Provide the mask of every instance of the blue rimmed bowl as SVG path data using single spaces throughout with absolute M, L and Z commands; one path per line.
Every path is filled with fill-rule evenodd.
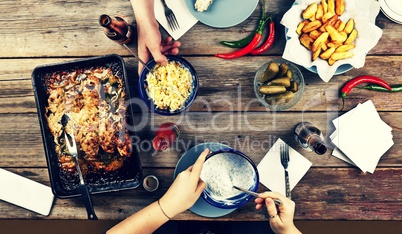
M 201 196 L 205 201 L 213 206 L 223 209 L 233 209 L 241 207 L 250 201 L 253 197 L 253 196 L 237 190 L 233 188 L 233 185 L 255 192 L 257 191 L 259 183 L 259 174 L 256 166 L 250 158 L 241 152 L 230 148 L 224 148 L 210 153 L 206 158 L 201 174 L 201 179 L 208 185 L 201 195 Z
M 189 108 L 196 98 L 198 91 L 199 85 L 198 76 L 194 68 L 188 61 L 181 57 L 172 55 L 166 55 L 168 61 L 176 61 L 182 66 L 188 69 L 193 78 L 192 87 L 192 91 L 190 95 L 185 102 L 181 108 L 173 111 L 169 109 L 158 108 L 154 103 L 148 92 L 147 74 L 148 75 L 150 71 L 145 68 L 142 70 L 139 79 L 138 87 L 139 93 L 141 98 L 150 110 L 158 114 L 167 116 L 179 114 Z M 153 59 L 146 63 L 146 66 L 151 69 L 151 70 L 155 68 L 156 63 Z

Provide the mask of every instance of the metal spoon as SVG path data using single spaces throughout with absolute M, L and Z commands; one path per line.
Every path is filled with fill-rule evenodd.
M 135 57 L 137 61 L 141 63 L 150 73 L 152 73 L 150 68 L 146 65 L 146 63 L 137 56 L 126 44 L 123 44 L 124 47 Z
M 233 185 L 233 189 L 234 188 L 238 190 L 251 195 L 255 197 L 259 197 L 259 193 L 254 192 L 243 188 L 241 188 L 237 186 Z M 281 201 L 277 199 L 273 199 L 276 205 L 281 205 L 282 203 Z

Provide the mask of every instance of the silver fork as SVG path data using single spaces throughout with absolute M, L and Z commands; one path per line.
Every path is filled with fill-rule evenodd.
M 81 170 L 79 166 L 78 159 L 78 155 L 76 143 L 74 136 L 74 134 L 68 134 L 64 131 L 65 137 L 66 145 L 69 151 L 70 155 L 72 155 L 75 163 L 77 172 L 79 177 L 80 184 L 79 187 L 85 206 L 87 211 L 88 219 L 94 220 L 98 219 L 94 211 L 89 192 L 87 187 L 84 181 Z M 71 144 L 70 141 L 68 135 L 71 139 Z
M 288 169 L 287 171 L 289 160 L 290 162 L 289 153 L 289 146 L 286 144 L 281 144 L 280 147 L 280 153 L 281 163 L 284 168 L 285 172 L 285 176 L 286 192 L 286 197 L 290 199 L 291 199 L 290 185 L 289 180 Z
M 174 31 L 180 28 L 180 27 L 173 12 L 167 5 L 165 1 L 166 0 L 161 0 L 163 4 L 165 11 L 165 15 L 170 28 Z

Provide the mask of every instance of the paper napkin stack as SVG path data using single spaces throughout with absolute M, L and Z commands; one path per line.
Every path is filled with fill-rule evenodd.
M 381 157 L 394 143 L 392 139 L 392 128 L 381 119 L 374 106 L 373 102 L 370 100 L 362 104 L 359 104 L 353 109 L 332 121 L 336 129 L 330 137 L 332 143 L 338 147 L 333 151 L 333 155 L 347 162 L 360 168 L 364 172 L 368 172 L 373 173 Z

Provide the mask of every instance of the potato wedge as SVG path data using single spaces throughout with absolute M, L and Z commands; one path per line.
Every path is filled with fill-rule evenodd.
M 354 27 L 354 19 L 352 18 L 350 19 L 349 19 L 345 26 L 344 31 L 348 34 L 349 34 L 353 31 Z
M 324 13 L 322 4 L 318 4 L 317 10 L 315 16 L 316 19 L 319 20 L 321 19 Z
M 323 12 L 324 14 L 328 12 L 328 6 L 326 0 L 321 0 L 321 4 L 323 7 Z
M 310 32 L 309 35 L 309 36 L 315 40 L 316 39 L 323 33 L 317 30 L 314 30 Z
M 302 32 L 304 33 L 308 33 L 317 29 L 322 26 L 322 25 L 321 21 L 317 20 L 310 22 L 303 26 L 305 27 L 302 28 Z
M 333 23 L 337 21 L 338 17 L 337 15 L 334 15 L 324 23 L 319 29 L 319 31 L 324 32 L 328 31 L 326 29 L 326 28 L 328 25 L 332 25 Z
M 339 26 L 338 26 L 337 30 L 340 32 L 344 31 L 344 29 L 346 25 L 346 23 L 342 21 L 341 22 Z
M 323 43 L 321 49 L 322 51 L 326 51 L 328 48 L 327 44 L 325 43 Z
M 336 21 L 332 26 L 339 31 L 338 29 L 340 25 L 343 21 L 339 19 L 336 20 Z
M 345 1 L 343 0 L 336 0 L 335 3 L 335 13 L 340 16 L 341 15 L 344 13 L 345 7 Z
M 326 44 L 328 45 L 327 46 L 331 48 L 333 47 L 336 48 L 342 45 L 342 43 L 330 42 Z
M 317 3 L 313 3 L 309 5 L 302 13 L 303 20 L 304 19 L 308 19 L 314 16 L 315 16 L 317 9 Z
M 302 34 L 300 38 L 299 39 L 301 44 L 306 47 L 306 48 L 310 50 L 311 49 L 311 45 L 314 41 L 314 39 L 308 36 L 310 35 L 306 34 Z
M 354 44 L 344 44 L 346 45 L 342 45 L 336 48 L 335 52 L 345 52 L 350 50 L 356 47 L 355 46 Z
M 323 43 L 325 43 L 328 38 L 329 34 L 328 32 L 325 32 L 321 34 L 313 43 L 311 47 L 311 49 L 313 52 L 313 53 L 317 51 L 319 49 L 321 49 Z
M 331 39 L 334 43 L 341 43 L 345 40 L 343 36 L 333 27 L 330 25 L 329 24 L 326 28 L 327 32 L 328 32 Z
M 318 58 L 320 54 L 322 49 L 320 47 L 319 49 L 312 53 L 312 61 L 314 61 Z
M 320 54 L 320 58 L 325 60 L 329 59 L 334 52 L 335 52 L 336 48 L 335 47 L 331 47 L 327 49 L 327 50 Z
M 335 14 L 335 0 L 328 0 L 328 12 L 332 12 L 330 13 Z
M 344 44 L 350 44 L 354 42 L 358 34 L 357 30 L 356 29 L 352 29 L 354 30 L 350 33 L 349 37 L 345 40 Z
M 331 66 L 337 61 L 335 60 L 334 60 L 330 58 L 327 60 L 329 65 Z
M 331 18 L 335 15 L 336 14 L 334 14 L 330 12 L 326 12 L 326 14 L 325 12 L 321 19 L 323 23 L 325 23 Z
M 309 20 L 305 20 L 301 22 L 300 22 L 297 27 L 296 31 L 298 35 L 301 35 L 302 33 L 302 29 L 308 22 L 309 24 Z
M 354 54 L 352 52 L 346 51 L 348 52 L 334 52 L 331 56 L 330 58 L 336 61 L 339 60 L 348 58 L 353 57 Z

